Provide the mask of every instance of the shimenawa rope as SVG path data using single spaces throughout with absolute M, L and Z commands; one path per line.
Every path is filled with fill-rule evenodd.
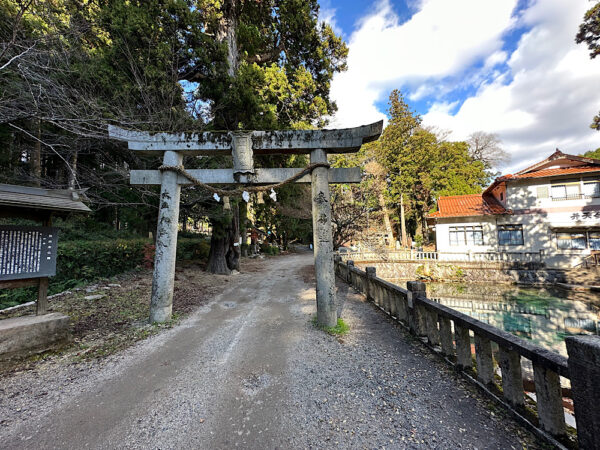
M 320 162 L 311 164 L 298 173 L 287 179 L 279 183 L 263 186 L 252 185 L 234 189 L 228 190 L 216 188 L 199 180 L 192 175 L 182 166 L 161 165 L 158 169 L 160 171 L 171 171 L 181 175 L 197 186 L 201 187 L 219 195 L 224 196 L 241 195 L 244 191 L 249 192 L 261 192 L 268 191 L 272 189 L 276 189 L 293 182 L 301 178 L 305 175 L 312 172 L 315 168 L 320 167 L 330 168 L 329 164 L 325 162 Z

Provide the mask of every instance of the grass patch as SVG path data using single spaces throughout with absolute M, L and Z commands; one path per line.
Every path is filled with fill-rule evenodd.
M 318 324 L 316 315 L 312 317 L 312 322 L 315 327 L 324 331 L 331 335 L 338 336 L 344 335 L 348 333 L 350 329 L 349 325 L 345 323 L 345 321 L 341 318 L 338 319 L 336 326 L 332 327 L 322 326 Z
M 173 315 L 169 322 L 158 324 L 148 324 L 148 318 L 152 271 L 147 270 L 131 272 L 122 276 L 96 283 L 94 292 L 83 289 L 74 289 L 69 293 L 53 299 L 49 303 L 49 311 L 63 313 L 69 317 L 72 340 L 61 347 L 41 353 L 30 355 L 15 356 L 12 360 L 0 363 L 0 375 L 19 370 L 30 370 L 35 364 L 48 360 L 60 360 L 66 363 L 75 363 L 105 357 L 123 350 L 136 342 L 158 333 L 164 329 L 173 327 L 190 312 L 194 311 L 215 293 L 219 291 L 222 280 L 205 273 L 199 266 L 177 267 L 176 274 L 180 281 L 176 282 L 173 304 Z M 35 304 L 16 310 L 0 314 L 0 319 L 31 315 L 35 313 Z M 102 298 L 85 300 L 85 296 L 101 294 Z

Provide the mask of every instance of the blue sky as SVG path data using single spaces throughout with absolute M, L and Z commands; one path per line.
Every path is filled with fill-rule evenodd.
M 556 148 L 575 154 L 600 147 L 600 133 L 589 129 L 590 120 L 600 109 L 600 57 L 590 61 L 586 46 L 574 44 L 574 38 L 584 13 L 593 4 L 586 0 L 383 0 L 373 2 L 358 0 L 321 0 L 321 18 L 330 23 L 349 45 L 348 71 L 335 77 L 332 86 L 332 95 L 340 109 L 332 119 L 331 127 L 350 127 L 384 118 L 389 92 L 395 88 L 401 89 L 410 105 L 423 116 L 424 124 L 451 132 L 449 139 L 462 140 L 475 130 L 499 134 L 513 160 L 503 171 L 508 172 L 548 156 Z

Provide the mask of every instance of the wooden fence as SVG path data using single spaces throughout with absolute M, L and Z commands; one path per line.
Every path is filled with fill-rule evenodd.
M 336 274 L 351 285 L 388 314 L 406 326 L 412 333 L 425 339 L 429 344 L 437 349 L 460 370 L 467 374 L 476 374 L 476 381 L 490 393 L 502 391 L 503 402 L 524 421 L 528 415 L 522 375 L 522 358 L 532 361 L 536 397 L 537 431 L 559 448 L 569 441 L 563 406 L 563 398 L 560 377 L 570 380 L 576 418 L 579 447 L 587 449 L 600 448 L 600 382 L 600 336 L 584 336 L 568 337 L 566 341 L 569 359 L 426 298 L 425 284 L 417 281 L 408 282 L 408 289 L 404 289 L 377 277 L 375 268 L 368 267 L 363 271 L 355 267 L 353 261 L 343 262 L 338 256 L 335 263 Z M 471 334 L 474 341 L 474 359 L 471 342 Z M 497 345 L 496 358 L 493 351 Z

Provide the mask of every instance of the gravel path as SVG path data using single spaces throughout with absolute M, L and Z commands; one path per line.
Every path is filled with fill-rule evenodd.
M 309 321 L 315 311 L 311 253 L 265 259 L 262 271 L 235 276 L 221 294 L 178 326 L 103 361 L 88 364 L 44 366 L 44 370 L 17 374 L 0 379 L 0 443 L 2 448 L 258 448 L 524 448 L 536 448 L 535 439 L 458 378 L 450 369 L 360 296 L 340 283 L 338 293 L 347 297 L 344 317 L 352 329 L 348 335 L 337 339 L 314 328 Z

